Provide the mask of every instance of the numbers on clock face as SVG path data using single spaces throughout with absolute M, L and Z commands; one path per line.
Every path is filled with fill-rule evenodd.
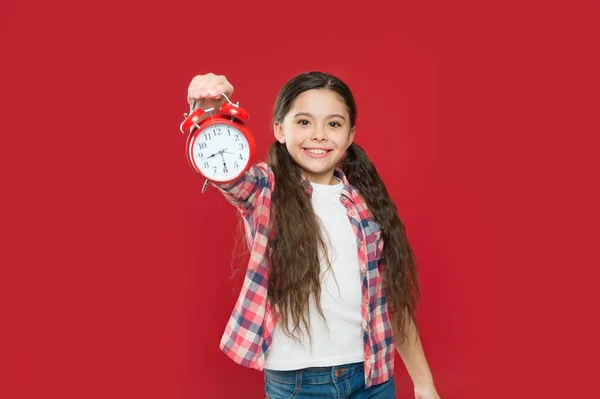
M 197 168 L 210 179 L 216 181 L 226 181 L 238 175 L 248 161 L 250 153 L 248 142 L 245 136 L 236 128 L 227 124 L 213 124 L 202 130 L 196 137 L 192 143 L 192 154 L 193 160 Z

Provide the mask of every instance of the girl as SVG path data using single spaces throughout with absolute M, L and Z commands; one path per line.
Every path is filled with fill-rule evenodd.
M 345 83 L 334 76 L 318 72 L 309 72 L 294 77 L 281 88 L 275 104 L 273 123 L 275 141 L 270 148 L 267 162 L 255 163 L 239 181 L 226 184 L 214 184 L 239 211 L 243 219 L 251 256 L 239 297 L 219 345 L 226 355 L 241 365 L 264 371 L 266 396 L 271 399 L 308 398 L 395 398 L 394 357 L 397 349 L 412 379 L 416 399 L 439 399 L 418 335 L 414 317 L 419 291 L 415 261 L 397 210 L 375 168 L 363 150 L 354 143 L 356 108 L 352 93 Z M 233 92 L 233 87 L 224 76 L 209 74 L 193 77 L 188 89 L 188 102 L 204 108 L 219 107 Z

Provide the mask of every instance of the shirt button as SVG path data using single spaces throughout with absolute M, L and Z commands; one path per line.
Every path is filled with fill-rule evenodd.
M 363 301 L 365 305 L 368 305 L 369 304 L 369 300 L 366 296 Z
M 352 217 L 356 217 L 357 215 L 356 211 L 352 210 L 350 213 L 350 214 Z
M 366 266 L 362 265 L 360 269 L 361 273 L 366 274 L 367 271 Z

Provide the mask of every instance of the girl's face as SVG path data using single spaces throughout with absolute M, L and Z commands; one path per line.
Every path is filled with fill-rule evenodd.
M 281 124 L 277 122 L 274 126 L 274 133 L 277 140 L 286 145 L 288 151 L 295 162 L 302 168 L 304 177 L 313 183 L 328 184 L 334 184 L 333 172 L 354 139 L 354 128 L 350 128 L 350 117 L 345 103 L 334 91 L 323 89 L 313 89 L 304 92 L 297 97 L 292 107 Z

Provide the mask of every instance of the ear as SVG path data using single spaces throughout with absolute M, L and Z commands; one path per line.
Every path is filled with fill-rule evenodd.
M 274 135 L 277 140 L 278 141 L 282 144 L 286 143 L 285 142 L 285 138 L 283 133 L 283 129 L 280 123 L 276 122 L 273 126 Z
M 349 134 L 348 147 L 352 144 L 354 139 L 355 133 L 355 127 L 354 127 L 350 130 Z

